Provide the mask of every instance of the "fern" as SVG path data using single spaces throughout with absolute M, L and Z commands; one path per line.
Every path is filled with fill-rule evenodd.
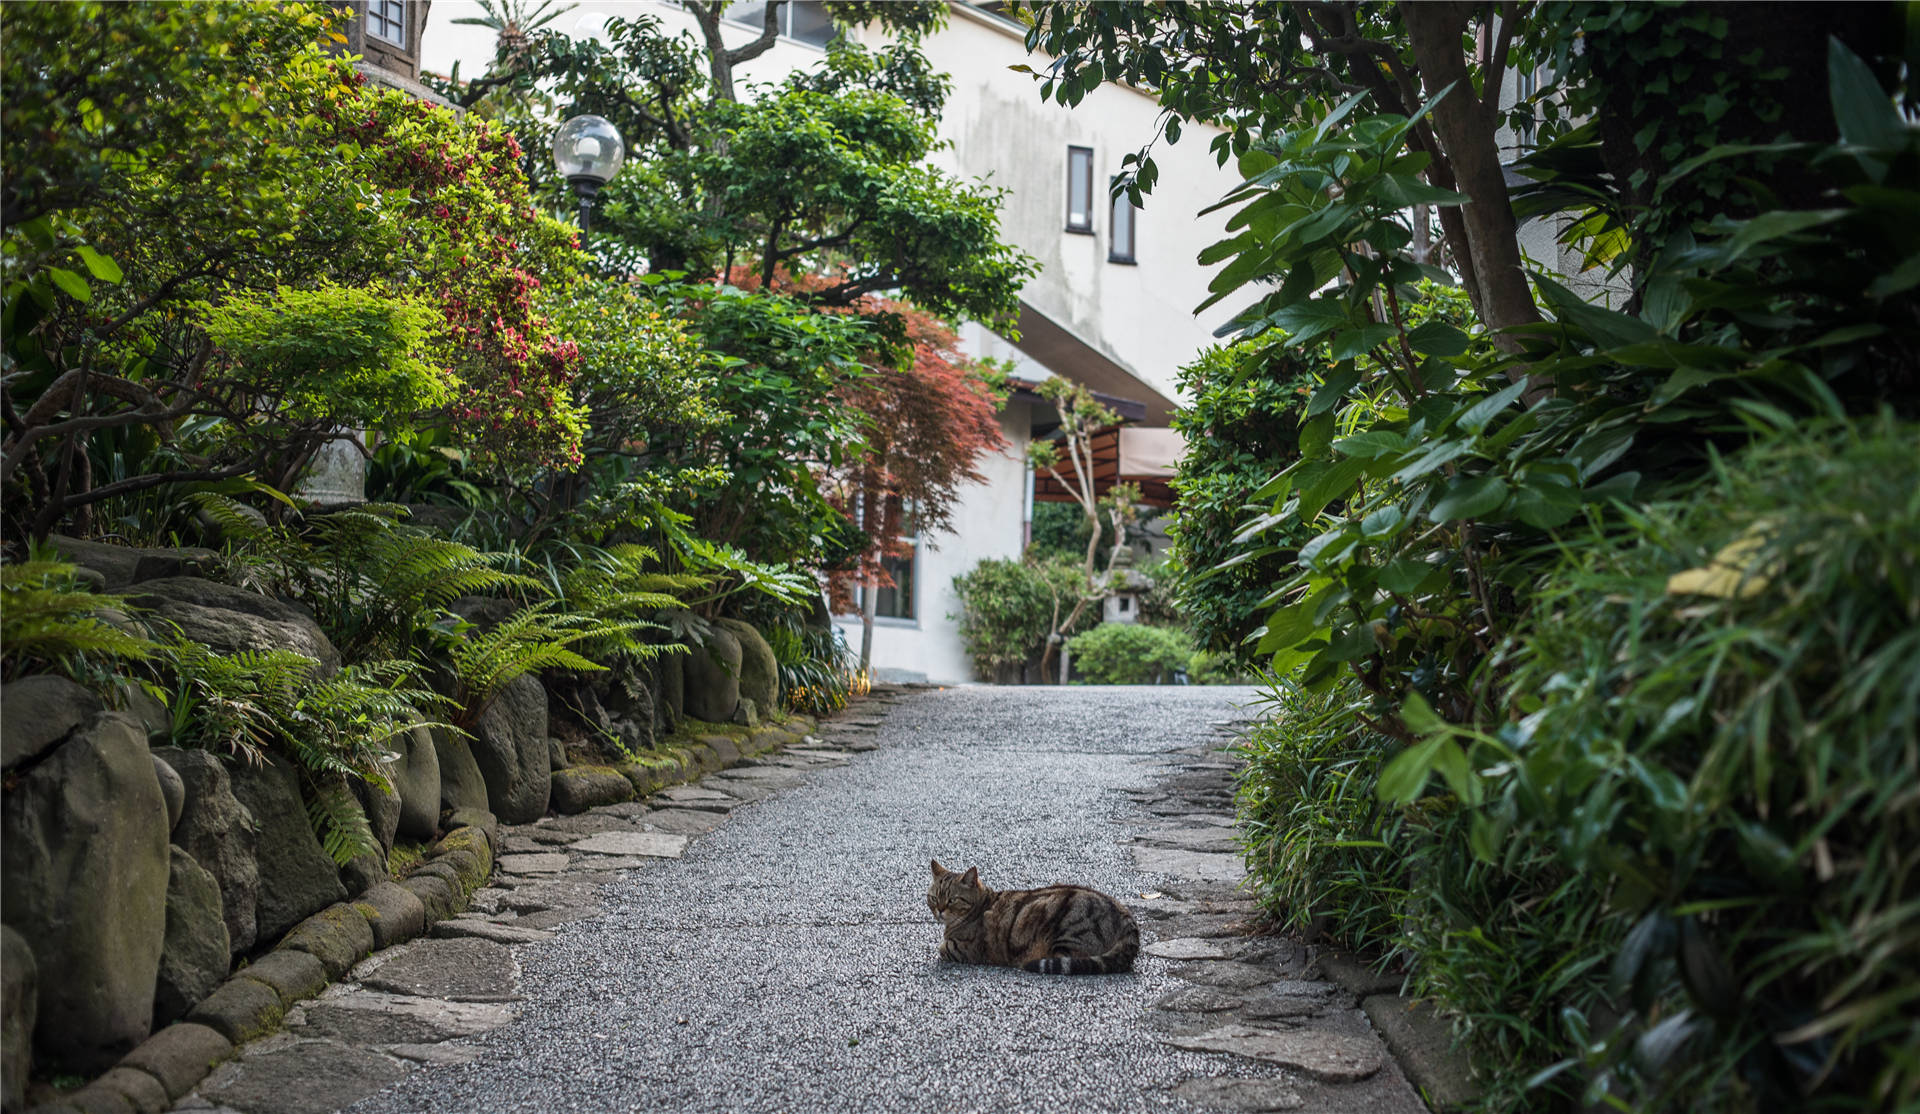
M 131 610 L 125 596 L 93 594 L 71 564 L 47 559 L 33 559 L 0 567 L 0 676 L 10 679 L 32 668 L 57 672 L 81 681 L 98 682 L 115 663 L 147 660 L 156 646 L 148 639 L 130 634 L 99 617 L 103 609 Z
M 395 737 L 418 726 L 452 726 L 425 716 L 419 709 L 445 707 L 447 698 L 411 684 L 417 666 L 407 661 L 387 660 L 347 667 L 326 680 L 313 679 L 314 661 L 286 650 L 248 651 L 222 656 L 197 643 L 179 640 L 163 648 L 175 685 L 173 708 L 175 739 L 179 744 L 226 751 L 248 762 L 261 763 L 270 749 L 286 752 L 305 770 L 310 790 L 309 814 L 329 854 L 342 863 L 375 847 L 358 803 L 331 792 L 330 786 L 344 792 L 353 777 L 386 790 L 388 765 L 396 756 L 386 746 Z
M 484 631 L 464 625 L 450 636 L 446 650 L 455 671 L 457 722 L 462 728 L 473 725 L 506 685 L 521 676 L 543 670 L 598 671 L 606 668 L 571 647 L 584 642 L 630 641 L 631 632 L 655 626 L 640 620 L 609 621 L 573 612 L 555 612 L 556 601 L 548 600 L 524 607 L 490 629 Z
M 303 536 L 283 527 L 262 527 L 237 510 L 237 505 L 218 496 L 202 496 L 201 505 L 223 525 L 235 521 L 244 548 L 241 556 L 264 591 L 295 598 L 305 605 L 347 661 L 416 655 L 421 635 L 450 603 L 463 596 L 505 593 L 540 594 L 544 590 L 536 579 L 500 569 L 503 555 L 486 553 L 404 523 L 407 508 L 388 504 L 368 504 L 312 517 Z
M 344 866 L 363 854 L 379 854 L 381 849 L 363 809 L 343 779 L 337 777 L 312 782 L 308 798 L 309 821 L 319 836 L 323 849 L 337 865 Z

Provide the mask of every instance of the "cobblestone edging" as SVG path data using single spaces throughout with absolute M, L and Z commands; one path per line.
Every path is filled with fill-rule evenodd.
M 1234 723 L 1219 723 L 1221 742 L 1166 755 L 1172 767 L 1158 786 L 1134 796 L 1143 814 L 1136 823 L 1135 859 L 1141 868 L 1169 878 L 1160 890 L 1128 897 L 1152 940 L 1143 952 L 1180 963 L 1171 972 L 1186 985 L 1156 1001 L 1155 1038 L 1180 1049 L 1221 1054 L 1279 1069 L 1263 1079 L 1236 1074 L 1197 1076 L 1175 1085 L 1173 1092 L 1205 1108 L 1241 1111 L 1311 1110 L 1325 1114 L 1423 1114 L 1427 1109 L 1446 1111 L 1472 1098 L 1476 1090 L 1463 1055 L 1454 1052 L 1447 1025 L 1429 1009 L 1401 996 L 1401 977 L 1380 974 L 1353 956 L 1258 932 L 1258 907 L 1240 888 L 1245 872 L 1233 816 L 1233 782 L 1241 763 L 1226 748 Z
M 406 878 L 378 883 L 357 898 L 328 907 L 293 927 L 272 950 L 235 972 L 181 1020 L 152 1035 L 111 1069 L 79 1091 L 34 1107 L 27 1114 L 160 1114 L 181 1102 L 179 1110 L 213 1106 L 194 1096 L 195 1089 L 252 1042 L 263 1044 L 286 1022 L 301 1021 L 305 1007 L 362 967 L 384 967 L 410 943 L 429 935 L 503 944 L 547 937 L 556 904 L 536 901 L 509 925 L 483 919 L 468 924 L 469 908 L 496 872 L 526 858 L 523 832 L 590 823 L 594 813 L 641 815 L 653 810 L 637 799 L 571 816 L 549 817 L 520 829 L 503 828 L 490 812 L 464 808 L 449 815 L 447 831 Z M 807 739 L 817 723 L 797 715 L 743 736 L 705 735 L 672 750 L 661 765 L 620 767 L 618 773 L 640 796 L 702 793 L 680 787 L 709 773 L 760 764 L 766 755 Z M 678 855 L 687 835 L 670 835 L 645 846 L 631 840 L 622 847 L 631 854 L 599 857 L 601 871 L 638 865 L 649 856 Z M 314 1109 L 323 1094 L 269 1096 L 261 1110 Z M 435 1057 L 432 1040 L 417 1049 L 397 1048 L 395 1055 L 429 1061 Z M 504 972 L 482 963 L 467 973 L 483 982 Z M 500 903 L 483 897 L 481 918 L 498 915 Z M 466 1000 L 487 996 L 484 987 L 464 987 Z M 387 984 L 404 975 L 405 963 L 388 973 Z M 476 1021 L 489 1019 L 466 1016 L 467 1032 Z

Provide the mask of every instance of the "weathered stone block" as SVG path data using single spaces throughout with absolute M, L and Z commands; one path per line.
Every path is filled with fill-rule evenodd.
M 320 960 L 330 977 L 337 980 L 374 949 L 374 935 L 365 917 L 352 905 L 339 903 L 319 912 L 297 925 L 278 945 L 281 950 L 304 951 Z
M 259 878 L 255 851 L 257 836 L 253 814 L 234 796 L 226 767 L 210 752 L 167 747 L 153 751 L 180 775 L 186 790 L 180 822 L 173 829 L 172 839 L 213 876 L 220 889 L 222 916 L 228 935 L 231 955 L 249 950 L 255 942 Z
M 506 823 L 527 823 L 546 814 L 549 802 L 551 765 L 546 742 L 548 731 L 546 693 L 537 678 L 527 675 L 506 684 L 474 725 L 471 751 L 487 786 L 488 809 Z
M 173 831 L 181 819 L 185 804 L 185 785 L 179 774 L 159 756 L 155 755 L 152 760 L 155 775 L 160 788 L 167 812 L 169 834 Z
M 734 635 L 741 647 L 741 661 L 739 669 L 739 693 L 742 698 L 752 700 L 762 714 L 770 714 L 779 704 L 779 667 L 777 658 L 767 641 L 756 628 L 743 621 L 735 619 L 719 619 L 716 625 Z
M 436 825 L 439 811 L 468 809 L 491 810 L 487 784 L 467 738 L 453 735 L 447 728 L 436 728 L 431 730 L 440 782 L 439 801 L 436 807 Z
M 130 718 L 108 711 L 95 716 L 23 773 L 6 797 L 0 828 L 0 910 L 34 951 L 41 987 L 60 987 L 58 994 L 41 994 L 34 1042 L 41 1065 L 58 1071 L 103 1071 L 148 1036 L 165 925 L 168 864 L 166 811 L 142 730 Z
M 285 1014 L 285 1007 L 277 991 L 264 983 L 242 976 L 231 978 L 189 1012 L 187 1020 L 211 1028 L 236 1045 L 265 1034 L 273 1028 Z
M 147 1073 L 124 1067 L 116 1067 L 107 1072 L 88 1087 L 87 1091 L 98 1089 L 109 1091 L 119 1095 L 138 1114 L 164 1114 L 171 1104 L 170 1097 L 160 1082 Z
M 398 884 L 421 901 L 429 922 L 444 920 L 458 910 L 455 901 L 455 887 L 444 878 L 416 873 L 402 880 Z
M 241 651 L 290 650 L 316 660 L 318 676 L 331 676 L 340 666 L 340 655 L 312 618 L 296 608 L 261 594 L 214 581 L 184 575 L 143 581 L 131 602 L 151 610 L 156 621 L 177 624 L 183 636 L 229 654 Z
M 445 824 L 449 833 L 464 828 L 474 828 L 483 833 L 489 846 L 497 853 L 500 846 L 499 821 L 493 814 L 482 809 L 460 809 L 452 812 L 446 818 Z
M 31 1049 L 37 1005 L 37 966 L 33 953 L 19 933 L 10 928 L 0 927 L 0 1102 L 8 1111 L 22 1108 L 31 1066 Z
M 122 1066 L 144 1071 L 160 1081 L 170 1099 L 176 1100 L 185 1095 L 218 1064 L 232 1055 L 234 1050 L 232 1042 L 210 1027 L 193 1023 L 180 1023 L 168 1027 L 153 1035 L 122 1061 Z
M 0 687 L 0 768 L 10 772 L 17 766 L 40 757 L 105 709 L 104 703 L 92 691 L 65 677 L 48 674 L 24 677 Z
M 262 765 L 235 767 L 230 773 L 234 795 L 249 811 L 257 824 L 256 859 L 258 864 L 259 890 L 256 905 L 257 940 L 274 940 L 305 918 L 347 897 L 332 859 L 325 853 L 308 819 L 297 772 L 288 760 L 272 757 Z
M 397 884 L 390 881 L 374 885 L 353 903 L 373 931 L 375 950 L 390 947 L 420 935 L 426 929 L 426 909 L 417 895 Z
M 306 951 L 281 947 L 269 952 L 255 960 L 235 974 L 264 984 L 274 991 L 284 1006 L 290 1008 L 297 1002 L 316 996 L 324 990 L 331 980 L 328 970 L 320 959 Z
M 569 814 L 582 812 L 588 809 L 633 799 L 636 789 L 618 769 L 601 766 L 584 766 L 557 770 L 551 774 L 553 807 L 559 812 Z
M 696 647 L 686 656 L 684 666 L 685 714 L 692 718 L 714 723 L 725 723 L 731 719 L 741 694 L 739 678 L 742 654 L 739 640 L 729 631 L 716 627 L 710 633 L 704 646 Z
M 231 959 L 230 944 L 222 912 L 220 887 L 214 877 L 179 846 L 169 846 L 170 871 L 165 900 L 165 933 L 154 997 L 153 1012 L 155 1024 L 164 1025 L 184 1015 L 192 1005 L 211 993 L 227 977 Z
M 438 754 L 431 731 L 424 727 L 417 727 L 392 742 L 401 757 L 393 764 L 392 783 L 397 793 L 400 805 L 396 837 L 414 840 L 430 840 L 436 833 L 441 806 L 441 775 Z

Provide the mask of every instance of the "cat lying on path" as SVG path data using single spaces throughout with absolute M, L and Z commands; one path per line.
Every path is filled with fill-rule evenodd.
M 1130 972 L 1139 949 L 1139 930 L 1129 911 L 1108 895 L 1084 887 L 1064 885 L 1017 891 L 997 892 L 981 884 L 976 866 L 962 873 L 949 871 L 934 859 L 927 901 L 931 911 L 945 921 L 945 935 L 939 952 L 942 959 L 962 963 L 1016 967 L 1036 973 L 1070 975 Z

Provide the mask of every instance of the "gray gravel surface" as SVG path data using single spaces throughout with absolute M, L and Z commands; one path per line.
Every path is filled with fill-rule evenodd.
M 606 914 L 564 927 L 556 940 L 517 947 L 527 996 L 519 1021 L 474 1040 L 482 1055 L 470 1064 L 417 1071 L 387 1091 L 349 1108 L 355 1112 L 637 1111 L 1194 1111 L 1164 1089 L 1192 1075 L 1262 1074 L 1260 1064 L 1175 1050 L 1153 1040 L 1146 1025 L 1152 1001 L 1178 987 L 1165 960 L 1143 957 L 1134 975 L 1064 979 L 936 962 L 941 929 L 924 904 L 930 857 L 956 868 L 977 864 L 990 885 L 1009 889 L 1072 880 L 1133 900 L 1157 882 L 1134 867 L 1126 845 L 1127 790 L 1147 787 L 1166 770 L 1158 754 L 1206 742 L 1253 692 L 1229 688 L 962 688 L 905 695 L 874 734 L 882 746 L 742 810 L 675 860 L 632 873 L 605 891 Z

